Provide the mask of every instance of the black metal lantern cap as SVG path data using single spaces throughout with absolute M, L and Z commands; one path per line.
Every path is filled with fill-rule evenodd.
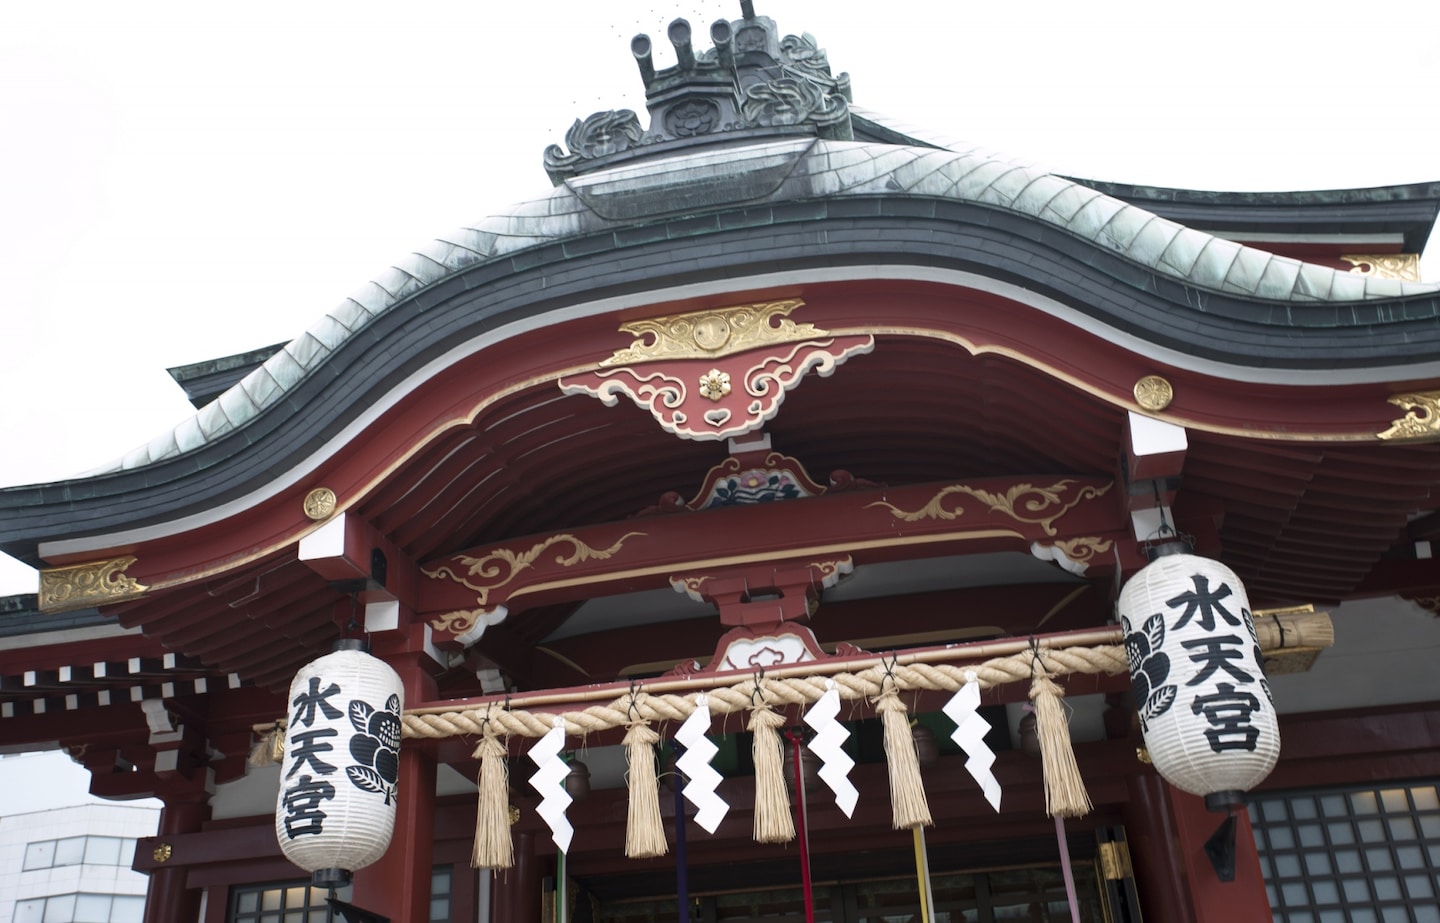
M 357 638 L 341 638 L 334 642 L 332 646 L 332 652 L 349 651 L 356 651 L 364 653 L 368 653 L 368 645 L 363 639 Z
M 341 868 L 326 868 L 312 871 L 312 886 L 318 888 L 335 889 L 345 887 L 352 883 L 352 871 Z
M 1218 813 L 1228 813 L 1237 808 L 1245 806 L 1245 792 L 1238 790 L 1226 790 L 1205 795 L 1204 799 L 1207 810 Z
M 1152 544 L 1146 545 L 1144 549 L 1148 561 L 1152 563 L 1162 557 L 1179 554 L 1191 554 L 1193 550 L 1193 543 L 1183 537 L 1175 536 Z

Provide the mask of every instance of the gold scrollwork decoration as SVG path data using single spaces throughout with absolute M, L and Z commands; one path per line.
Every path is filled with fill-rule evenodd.
M 459 610 L 448 612 L 430 620 L 429 624 L 433 630 L 447 633 L 456 636 L 464 635 L 472 630 L 481 619 L 488 619 L 488 624 L 499 620 L 494 618 L 497 611 L 480 608 L 470 610 Z M 500 607 L 499 611 L 503 611 L 505 607 Z
M 1054 522 L 1082 501 L 1105 495 L 1112 485 L 1107 483 L 1104 487 L 1084 486 L 1068 502 L 1063 495 L 1074 480 L 1066 478 L 1048 487 L 1037 487 L 1028 483 L 1014 484 L 1003 495 L 961 484 L 951 485 L 940 490 L 924 507 L 914 511 L 904 511 L 886 501 L 878 501 L 866 507 L 882 506 L 888 508 L 895 517 L 910 522 L 926 519 L 956 520 L 965 514 L 965 509 L 956 502 L 951 509 L 945 504 L 948 499 L 957 495 L 967 495 L 984 504 L 988 510 L 1006 515 L 1019 522 L 1040 525 L 1047 535 L 1056 535 Z
M 1390 428 L 1377 434 L 1378 439 L 1404 441 L 1440 438 L 1440 391 L 1394 394 L 1387 401 L 1408 411 L 1404 416 L 1393 421 Z
M 583 561 L 608 559 L 618 552 L 629 538 L 646 534 L 642 532 L 628 532 L 607 548 L 595 549 L 571 534 L 559 534 L 548 537 L 527 550 L 519 551 L 509 548 L 497 548 L 480 557 L 458 556 L 454 558 L 464 570 L 459 572 L 447 564 L 421 571 L 431 579 L 449 579 L 477 592 L 477 603 L 483 609 L 489 605 L 490 595 L 510 583 L 526 570 L 531 568 L 546 550 L 558 545 L 568 544 L 574 549 L 569 553 L 557 553 L 554 560 L 555 565 L 567 568 Z M 471 578 L 479 578 L 479 582 L 472 582 Z M 454 617 L 462 613 L 449 613 Z
M 39 603 L 40 611 L 48 613 L 64 612 L 87 607 L 135 599 L 144 595 L 149 588 L 123 573 L 138 560 L 133 555 L 119 558 L 40 570 Z
M 841 578 L 852 573 L 854 569 L 853 558 L 847 555 L 838 559 L 813 562 L 810 567 L 820 579 L 822 587 L 829 588 L 837 584 Z
M 1353 265 L 1350 274 L 1363 275 L 1405 281 L 1421 281 L 1419 254 L 1401 253 L 1399 254 L 1360 254 L 1342 255 L 1340 259 Z
M 798 324 L 788 318 L 788 314 L 805 303 L 797 298 L 741 305 L 640 320 L 621 325 L 619 331 L 637 336 L 631 346 L 618 350 L 599 365 L 608 367 L 658 360 L 718 357 L 760 346 L 825 336 L 829 332 L 807 324 Z
M 155 862 L 162 864 L 166 863 L 173 855 L 173 847 L 167 843 L 162 843 L 154 848 L 152 852 L 152 857 Z
M 1097 537 L 1078 537 L 1073 539 L 1059 540 L 1053 543 L 1055 548 L 1059 549 L 1073 563 L 1088 565 L 1097 555 L 1109 552 L 1113 546 L 1113 540 L 1107 539 L 1103 540 Z

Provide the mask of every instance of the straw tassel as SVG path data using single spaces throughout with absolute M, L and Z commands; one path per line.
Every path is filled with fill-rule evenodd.
M 288 722 L 287 718 L 281 718 L 268 727 L 261 725 L 252 728 L 260 737 L 247 758 L 248 765 L 255 767 L 264 767 L 278 764 L 282 761 L 284 753 L 284 743 Z
M 756 842 L 769 844 L 791 842 L 796 836 L 783 769 L 784 748 L 778 729 L 785 724 L 784 716 L 776 713 L 763 700 L 753 707 L 748 727 L 753 735 L 752 753 L 755 771 L 754 838 Z
M 626 750 L 628 765 L 628 793 L 629 797 L 625 853 L 628 858 L 652 858 L 664 855 L 669 851 L 660 813 L 654 751 L 654 746 L 659 740 L 659 735 L 642 720 L 630 724 L 623 742 Z
M 882 718 L 884 733 L 884 746 L 887 756 L 894 829 L 912 829 L 933 824 L 919 769 L 918 759 L 906 709 L 892 680 L 884 686 L 875 708 Z
M 507 751 L 494 734 L 487 732 L 473 755 L 482 760 L 478 781 L 478 799 L 476 826 L 476 834 L 472 856 L 472 868 L 505 869 L 513 866 L 513 846 L 511 837 L 506 758 Z
M 1063 691 L 1050 677 L 1037 650 L 1032 663 L 1032 681 L 1030 696 L 1035 708 L 1037 730 L 1041 752 L 1048 814 L 1053 817 L 1080 817 L 1090 813 L 1092 806 L 1076 763 L 1070 737 L 1067 717 L 1062 703 Z

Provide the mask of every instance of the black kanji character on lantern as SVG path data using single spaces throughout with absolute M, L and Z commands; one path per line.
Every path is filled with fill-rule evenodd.
M 1243 660 L 1243 651 L 1238 647 L 1242 642 L 1238 635 L 1226 635 L 1222 636 L 1193 639 L 1182 642 L 1182 646 L 1188 650 L 1198 651 L 1190 656 L 1191 661 L 1201 665 L 1200 672 L 1185 685 L 1198 685 L 1209 679 L 1219 670 L 1223 670 L 1238 682 L 1250 683 L 1255 679 L 1251 674 L 1235 666 L 1231 661 Z
M 1216 685 L 1216 692 L 1205 696 L 1197 696 L 1192 704 L 1192 713 L 1198 715 L 1203 713 L 1211 728 L 1204 732 L 1212 750 L 1217 753 L 1230 750 L 1243 750 L 1253 752 L 1256 748 L 1260 731 L 1251 724 L 1251 717 L 1260 707 L 1259 701 L 1252 693 L 1238 692 L 1232 684 L 1223 682 Z
M 318 775 L 328 775 L 336 772 L 337 767 L 321 760 L 319 754 L 331 752 L 335 748 L 329 743 L 321 742 L 321 738 L 337 737 L 339 732 L 333 728 L 323 728 L 291 734 L 287 744 L 288 750 L 294 761 L 286 775 L 287 779 L 291 777 L 307 762 Z
M 291 725 L 313 726 L 317 709 L 327 718 L 332 720 L 340 718 L 343 713 L 340 709 L 330 704 L 328 698 L 341 693 L 340 687 L 333 682 L 323 691 L 319 690 L 320 677 L 310 677 L 308 692 L 301 692 L 292 702 L 296 710 L 290 721 Z
M 284 824 L 287 835 L 293 838 L 309 834 L 321 834 L 327 814 L 319 808 L 326 801 L 334 798 L 335 792 L 333 785 L 323 779 L 313 780 L 307 773 L 299 777 L 296 785 L 286 790 L 282 800 L 286 813 Z
M 1166 601 L 1166 605 L 1174 609 L 1184 604 L 1185 611 L 1172 627 L 1173 631 L 1183 627 L 1198 614 L 1198 623 L 1205 631 L 1212 631 L 1216 628 L 1215 612 L 1219 614 L 1228 624 L 1235 626 L 1241 625 L 1241 620 L 1226 609 L 1220 601 L 1230 596 L 1232 591 L 1228 584 L 1222 583 L 1212 592 L 1209 587 L 1209 578 L 1203 574 L 1192 574 L 1191 578 L 1195 589 L 1180 594 Z

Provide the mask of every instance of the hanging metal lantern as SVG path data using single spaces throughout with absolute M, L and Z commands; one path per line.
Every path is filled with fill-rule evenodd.
M 1176 541 L 1153 550 L 1151 563 L 1130 580 L 1120 595 L 1119 610 L 1135 700 L 1146 747 L 1158 772 L 1177 788 L 1206 798 L 1207 807 L 1218 811 L 1243 802 L 1243 794 L 1269 775 L 1279 755 L 1278 723 L 1245 590 L 1234 571 L 1215 561 L 1191 554 L 1188 544 Z
M 403 700 L 401 679 L 388 665 L 365 652 L 361 641 L 339 641 L 335 650 L 300 669 L 290 687 L 290 709 L 276 810 L 276 835 L 285 857 L 310 872 L 316 887 L 340 886 L 349 882 L 353 871 L 377 861 L 388 848 L 394 825 Z

